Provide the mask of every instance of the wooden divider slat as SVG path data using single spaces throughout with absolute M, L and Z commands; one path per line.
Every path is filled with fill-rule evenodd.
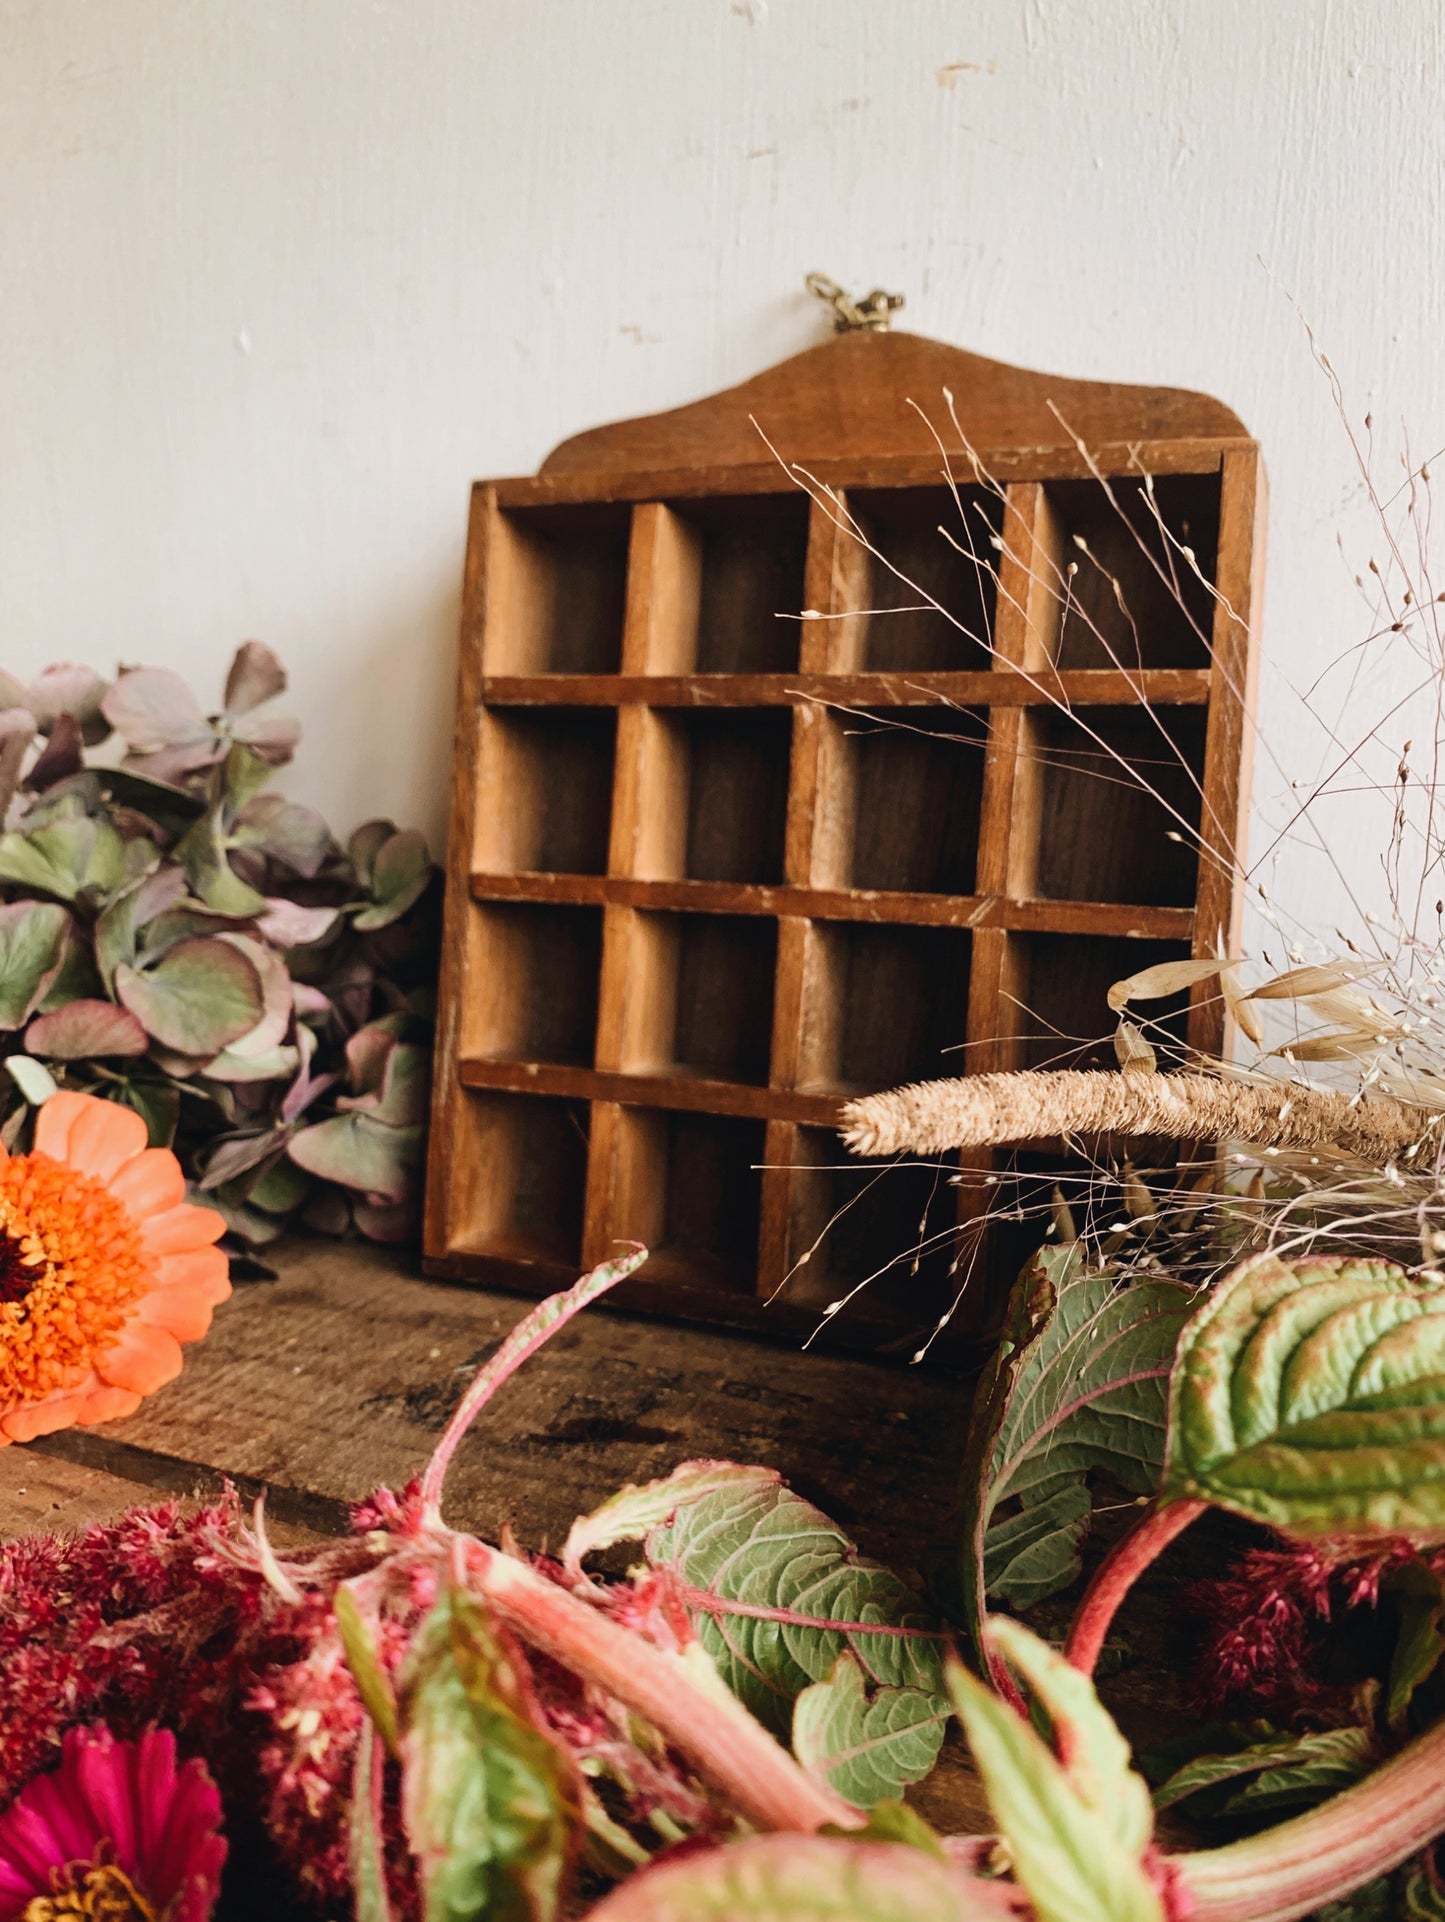
M 1242 854 L 1246 843 L 1253 747 L 1252 723 L 1258 667 L 1257 632 L 1263 605 L 1256 557 L 1263 552 L 1267 494 L 1263 467 L 1255 448 L 1227 453 L 1222 464 L 1215 610 L 1212 631 L 1212 681 L 1204 759 L 1200 865 L 1194 951 L 1200 957 L 1222 951 L 1237 956 L 1243 900 Z M 1222 1054 L 1226 1041 L 1224 1006 L 1218 996 L 1202 983 L 1191 997 L 1188 1034 L 1191 1046 L 1205 1054 Z
M 1196 914 L 1193 908 L 973 895 L 942 895 L 873 890 L 792 887 L 684 880 L 644 880 L 621 875 L 507 874 L 472 874 L 469 883 L 474 900 L 627 906 L 657 910 L 770 916 L 800 915 L 810 919 L 1077 934 L 1106 934 L 1123 939 L 1190 940 Z
M 842 707 L 1038 706 L 1134 707 L 1144 700 L 1156 707 L 1206 705 L 1214 684 L 1208 668 L 1077 669 L 1037 676 L 1015 670 L 830 671 L 806 665 L 795 673 L 657 673 L 498 675 L 485 677 L 480 697 L 493 708 L 544 706 L 617 707 L 640 703 L 659 708 L 789 706 L 807 699 Z M 832 624 L 819 620 L 801 622 L 803 658 L 806 664 L 815 646 L 833 639 L 846 645 L 846 630 L 824 631 Z
M 638 1108 L 652 1108 L 747 1119 L 782 1118 L 802 1125 L 833 1127 L 846 1094 L 798 1091 L 703 1077 L 694 1073 L 605 1070 L 572 1065 L 496 1060 L 463 1056 L 458 1063 L 459 1082 L 466 1088 L 566 1099 L 620 1102 Z

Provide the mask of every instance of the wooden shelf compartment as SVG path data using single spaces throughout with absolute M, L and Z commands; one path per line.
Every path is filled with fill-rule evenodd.
M 1133 941 L 1119 937 L 1088 937 L 1051 934 L 1007 934 L 1006 990 L 999 1009 L 998 1030 L 1009 1050 L 1008 1066 L 1118 1070 L 1112 1037 L 1118 1019 L 1108 1008 L 1107 992 L 1114 982 L 1162 962 L 1189 957 L 1188 942 Z M 1146 1032 L 1163 1065 L 1180 1065 L 1186 1041 L 1190 996 L 1184 993 L 1138 1006 L 1129 1017 Z
M 598 1029 L 597 1066 L 635 1074 L 660 1074 L 671 1078 L 768 1084 L 774 985 L 778 949 L 777 924 L 771 917 L 641 911 L 618 908 L 608 912 L 605 1005 Z
M 894 895 L 918 893 L 958 897 L 975 895 L 988 718 L 977 710 L 879 708 L 863 713 L 831 713 L 822 720 L 818 812 L 823 826 L 817 841 L 813 881 L 837 889 Z
M 474 906 L 471 931 L 478 992 L 463 1012 L 461 1046 L 466 1055 L 502 1061 L 528 1061 L 590 1066 L 593 1060 L 599 1001 L 604 911 L 599 907 L 515 902 Z
M 830 619 L 825 635 L 829 670 L 846 673 L 980 671 L 991 666 L 995 604 L 996 541 L 1002 520 L 1002 502 L 984 487 L 937 487 L 884 490 L 848 489 L 836 510 L 856 551 L 849 577 L 847 617 Z
M 1216 577 L 1220 516 L 1219 474 L 1163 475 L 1152 482 L 1153 512 L 1143 479 L 1128 473 L 1104 483 L 1097 481 L 1051 481 L 1046 488 L 1048 506 L 1058 528 L 1055 556 L 1045 570 L 1054 594 L 1059 627 L 1048 651 L 1059 670 L 1198 668 L 1209 664 L 1216 607 L 1210 588 Z M 1192 568 L 1180 548 L 1192 551 L 1199 571 Z
M 634 708 L 624 712 L 625 732 L 621 753 L 628 762 L 626 777 L 634 784 L 628 807 L 619 809 L 610 866 L 613 873 L 635 878 L 767 884 L 783 881 L 792 718 L 786 709 L 664 712 Z
M 581 1262 L 587 1173 L 589 1112 L 586 1102 L 525 1094 L 467 1091 L 459 1105 L 457 1138 L 448 1143 L 448 1156 L 459 1175 L 450 1243 L 459 1253 L 515 1263 L 576 1268 Z
M 522 675 L 615 673 L 621 666 L 631 513 L 627 506 L 613 503 L 548 510 L 518 508 L 498 516 L 490 559 L 490 605 L 483 664 L 485 673 Z
M 560 708 L 505 712 L 484 709 L 480 719 L 479 767 L 470 866 L 480 873 L 564 873 L 597 874 L 606 873 L 617 725 L 615 715 L 605 710 Z
M 964 1072 L 972 937 L 967 929 L 840 922 L 810 922 L 805 930 L 797 1084 L 801 1089 L 851 1095 Z
M 588 1192 L 589 1245 L 605 1251 L 619 1240 L 638 1240 L 649 1246 L 653 1282 L 664 1285 L 679 1279 L 733 1296 L 753 1296 L 757 1272 L 766 1127 L 762 1120 L 675 1110 L 609 1104 L 599 1110 Z
M 1036 762 L 1038 837 L 1036 864 L 1027 892 L 1048 898 L 1180 907 L 1192 904 L 1197 893 L 1205 750 L 1205 711 L 1185 708 L 1152 713 L 1139 709 L 1079 709 L 1068 715 L 1050 710 L 1033 710 L 1025 724 L 1021 752 Z
M 756 676 L 791 672 L 798 667 L 809 514 L 807 497 L 795 488 L 780 494 L 711 499 L 676 508 L 652 501 L 636 508 L 631 567 L 633 598 L 629 607 L 625 664 L 630 674 L 652 676 Z
M 788 1185 L 787 1248 L 777 1303 L 823 1316 L 839 1301 L 846 1304 L 835 1311 L 837 1324 L 896 1330 L 909 1350 L 926 1338 L 970 1284 L 982 1293 L 986 1277 L 966 1274 L 967 1248 L 957 1226 L 957 1191 L 951 1184 L 954 1162 L 944 1158 L 935 1165 L 866 1159 L 846 1154 L 836 1136 L 822 1129 L 796 1129 Z

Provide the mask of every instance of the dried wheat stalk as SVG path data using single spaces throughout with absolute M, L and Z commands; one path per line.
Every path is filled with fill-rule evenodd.
M 859 1154 L 936 1153 L 946 1150 L 1099 1133 L 1209 1141 L 1235 1140 L 1263 1148 L 1341 1151 L 1378 1168 L 1415 1155 L 1440 1120 L 1388 1099 L 1292 1085 L 1251 1086 L 1196 1073 L 1175 1074 L 1039 1071 L 998 1073 L 916 1084 L 850 1102 L 842 1112 L 842 1133 L 849 1147 Z

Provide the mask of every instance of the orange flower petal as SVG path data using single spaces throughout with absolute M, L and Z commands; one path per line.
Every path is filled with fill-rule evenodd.
M 194 1288 L 214 1303 L 227 1299 L 231 1292 L 228 1258 L 219 1248 L 207 1247 L 163 1258 L 155 1268 L 155 1286 L 164 1289 L 185 1285 Z
M 140 1224 L 141 1242 L 148 1254 L 158 1257 L 181 1253 L 205 1247 L 218 1240 L 225 1231 L 225 1219 L 216 1210 L 183 1204 Z
M 138 1319 L 149 1326 L 164 1329 L 180 1343 L 200 1340 L 210 1328 L 215 1300 L 202 1289 L 181 1285 L 153 1289 L 138 1304 L 136 1312 Z
M 74 1424 L 79 1420 L 90 1390 L 84 1387 L 77 1390 L 67 1390 L 31 1403 L 23 1403 L 0 1416 L 0 1429 L 9 1441 L 26 1442 Z
M 66 1160 L 70 1130 L 94 1098 L 61 1089 L 44 1102 L 38 1113 L 35 1130 L 35 1149 L 57 1160 Z
M 182 1367 L 182 1351 L 176 1339 L 164 1329 L 148 1325 L 133 1317 L 126 1324 L 113 1344 L 95 1357 L 95 1368 L 105 1382 L 144 1397 L 179 1375 Z
M 140 1394 L 102 1383 L 90 1391 L 76 1417 L 78 1424 L 87 1426 L 128 1417 L 139 1409 L 142 1399 Z
M 74 1167 L 107 1183 L 126 1164 L 146 1148 L 148 1139 L 146 1124 L 135 1111 L 118 1103 L 92 1099 L 75 1118 L 68 1131 L 65 1159 Z
M 183 1203 L 185 1198 L 185 1181 L 178 1160 L 168 1148 L 147 1148 L 125 1164 L 108 1182 L 111 1191 L 139 1221 L 159 1215 Z

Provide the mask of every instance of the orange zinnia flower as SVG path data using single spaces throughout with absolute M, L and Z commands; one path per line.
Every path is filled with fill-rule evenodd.
M 32 1154 L 0 1158 L 0 1447 L 74 1424 L 92 1424 L 133 1414 L 144 1397 L 179 1374 L 182 1364 L 181 1344 L 206 1334 L 214 1305 L 230 1295 L 227 1257 L 214 1245 L 226 1226 L 219 1213 L 185 1203 L 185 1179 L 171 1150 L 148 1148 L 146 1123 L 133 1110 L 94 1097 L 61 1090 L 39 1109 Z

